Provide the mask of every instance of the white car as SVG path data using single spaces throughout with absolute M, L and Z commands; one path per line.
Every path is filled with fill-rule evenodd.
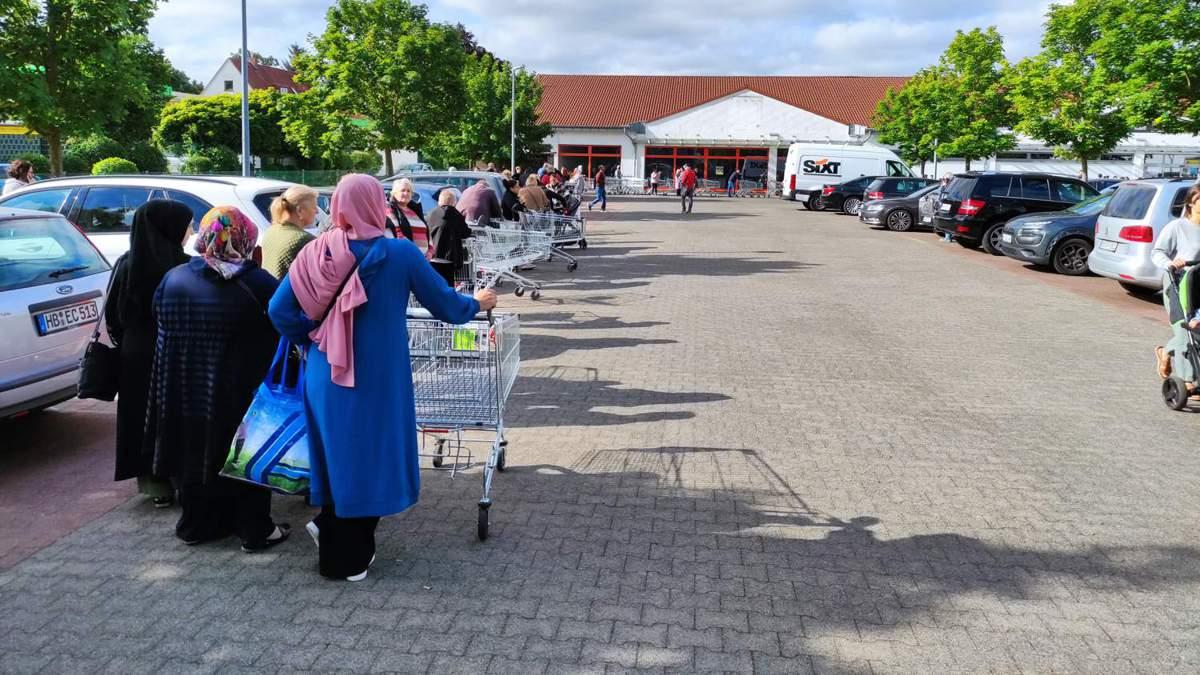
M 0 207 L 0 420 L 50 406 L 74 397 L 77 388 L 79 360 L 101 313 L 111 268 L 91 243 L 61 215 Z
M 193 210 L 195 228 L 204 214 L 214 206 L 236 206 L 254 221 L 262 234 L 270 224 L 269 206 L 272 200 L 294 184 L 283 181 L 249 177 L 227 176 L 115 175 L 111 176 L 82 176 L 43 180 L 5 196 L 0 202 L 0 207 L 18 208 L 57 213 L 64 216 L 86 234 L 110 263 L 128 250 L 130 230 L 134 211 L 148 200 L 155 198 L 169 198 L 183 202 Z M 325 215 L 318 213 L 318 223 Z M 193 252 L 189 241 L 187 253 Z

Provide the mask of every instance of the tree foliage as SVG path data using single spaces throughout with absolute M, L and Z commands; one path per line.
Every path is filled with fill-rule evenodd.
M 968 169 L 973 159 L 986 158 L 1015 146 L 1015 139 L 1009 131 L 1014 119 L 1008 98 L 1005 77 L 1008 65 L 1003 52 L 1003 38 L 993 26 L 985 30 L 976 28 L 968 32 L 959 31 L 939 60 L 936 70 L 945 87 L 948 97 L 944 99 L 948 109 L 948 129 L 952 136 L 942 142 L 941 154 L 965 158 Z
M 241 148 L 241 97 L 236 94 L 223 94 L 215 96 L 185 99 L 166 106 L 154 135 L 156 142 L 171 152 L 187 154 L 212 148 L 224 148 L 236 153 Z M 302 151 L 285 137 L 280 102 L 289 96 L 272 89 L 251 91 L 249 99 L 251 144 L 251 153 L 267 160 L 301 157 Z
M 486 54 L 468 57 L 462 74 L 466 104 L 456 125 L 436 138 L 423 152 L 440 165 L 471 165 L 477 162 L 493 162 L 501 166 L 509 164 L 511 151 L 512 93 L 512 65 Z M 525 163 L 546 152 L 542 141 L 553 131 L 550 125 L 539 122 L 536 110 L 541 101 L 542 89 L 534 74 L 519 69 L 516 74 L 516 118 L 517 164 Z
M 452 126 L 463 106 L 462 68 L 466 57 L 459 32 L 453 27 L 429 22 L 426 7 L 403 0 L 339 0 L 327 11 L 325 32 L 312 40 L 312 53 L 299 55 L 295 60 L 298 81 L 311 86 L 321 104 L 307 109 L 326 116 L 360 116 L 371 120 L 375 145 L 386 150 L 425 147 L 439 134 Z M 325 127 L 338 127 L 336 123 L 327 121 Z M 391 154 L 386 153 L 390 171 Z
M 888 91 L 878 105 L 874 117 L 873 124 L 878 131 L 881 142 L 897 146 L 901 157 L 910 163 L 923 163 L 933 158 L 941 140 L 948 140 L 953 137 L 952 125 L 955 106 L 952 91 L 948 81 L 940 76 L 936 69 L 928 68 L 919 72 L 900 89 Z
M 127 102 L 147 94 L 148 85 L 137 64 L 137 53 L 146 46 L 145 27 L 155 6 L 155 0 L 6 0 L 0 16 L 0 115 L 18 119 L 45 138 L 49 146 L 52 173 L 61 174 L 63 142 L 68 136 L 95 131 L 107 122 L 123 119 Z
M 138 167 L 132 161 L 117 157 L 111 157 L 100 160 L 93 166 L 91 171 L 92 175 L 129 174 L 133 174 L 138 172 Z
M 331 163 L 344 159 L 348 150 L 370 148 L 373 142 L 368 123 L 358 122 L 351 116 L 338 112 L 336 105 L 325 98 L 323 90 L 310 89 L 301 93 L 281 96 L 277 102 L 283 132 L 288 143 L 296 147 L 303 156 L 310 158 L 319 158 Z

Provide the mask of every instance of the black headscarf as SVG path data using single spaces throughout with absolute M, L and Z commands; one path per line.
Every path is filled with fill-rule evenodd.
M 135 211 L 132 224 L 130 249 L 125 255 L 125 272 L 117 306 L 124 324 L 152 317 L 151 307 L 155 290 L 169 270 L 188 261 L 190 257 L 183 251 L 183 238 L 193 219 L 191 209 L 177 200 L 155 199 L 147 202 Z

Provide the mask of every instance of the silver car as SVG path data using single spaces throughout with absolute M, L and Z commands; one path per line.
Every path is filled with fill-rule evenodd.
M 1161 290 L 1163 271 L 1152 262 L 1151 254 L 1156 238 L 1166 224 L 1181 215 L 1185 194 L 1194 182 L 1190 179 L 1147 179 L 1121 183 L 1097 219 L 1094 247 L 1088 259 L 1088 265 L 1093 273 L 1114 279 L 1129 290 L 1146 289 Z
M 0 419 L 44 408 L 75 397 L 79 363 L 84 348 L 101 315 L 110 267 L 94 245 L 61 215 L 34 211 L 0 208 Z

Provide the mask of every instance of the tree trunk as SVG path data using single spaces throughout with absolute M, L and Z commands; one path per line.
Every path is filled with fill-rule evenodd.
M 386 148 L 382 151 L 384 152 L 385 168 L 385 172 L 387 176 L 392 176 L 394 172 L 392 152 L 391 148 Z
M 1082 172 L 1084 181 L 1087 181 L 1089 177 L 1088 158 L 1084 155 L 1081 159 Z
M 49 155 L 50 171 L 52 176 L 61 176 L 64 174 L 63 167 L 63 144 L 62 135 L 60 131 L 56 129 L 46 132 L 45 137 L 49 147 Z
M 964 167 L 964 171 L 970 171 L 971 169 L 971 163 L 972 159 L 970 157 L 966 157 L 965 159 L 964 157 L 965 162 Z
M 925 172 L 927 160 L 923 159 L 921 161 L 921 176 L 924 177 L 926 172 Z

